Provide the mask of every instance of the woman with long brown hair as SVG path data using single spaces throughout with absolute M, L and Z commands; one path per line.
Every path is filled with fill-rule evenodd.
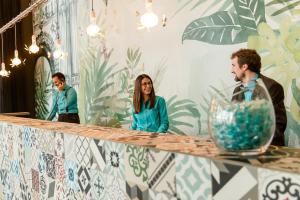
M 152 79 L 146 74 L 142 74 L 137 77 L 135 81 L 135 85 L 133 99 L 133 118 L 132 129 L 137 130 L 151 132 L 156 132 L 163 133 L 167 132 L 169 125 L 168 117 L 165 100 L 161 96 L 156 96 L 154 91 Z

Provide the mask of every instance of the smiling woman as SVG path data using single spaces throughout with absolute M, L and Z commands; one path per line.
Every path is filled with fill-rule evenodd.
M 167 132 L 169 125 L 168 115 L 167 112 L 165 100 L 161 96 L 156 96 L 154 91 L 152 79 L 146 74 L 142 74 L 137 77 L 135 82 L 135 86 L 133 98 L 133 118 L 132 129 L 135 130 L 163 133 Z

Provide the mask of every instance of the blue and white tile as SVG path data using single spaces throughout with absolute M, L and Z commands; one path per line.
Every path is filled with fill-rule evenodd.
M 242 200 L 249 200 L 249 199 L 253 200 L 258 198 L 257 194 L 258 192 L 257 168 L 249 166 L 241 166 L 229 163 L 222 162 L 218 161 L 211 161 L 212 190 L 213 195 L 213 199 L 218 200 L 229 199 L 233 200 L 237 199 Z M 233 196 L 232 191 L 235 191 Z
M 24 127 L 22 135 L 23 135 L 24 146 L 25 150 L 27 148 L 32 148 L 32 128 L 28 127 Z
M 104 170 L 104 174 L 105 173 L 110 176 L 113 176 L 120 179 L 125 180 L 125 151 L 126 145 L 120 143 L 116 143 L 108 141 L 107 140 L 104 144 L 105 151 L 106 165 Z
M 105 196 L 107 188 L 107 176 L 100 171 L 98 170 L 91 170 L 91 178 L 92 176 L 91 183 L 91 200 L 105 200 Z
M 78 163 L 74 162 L 76 161 L 69 160 L 65 160 L 64 165 L 66 176 L 66 183 L 69 188 L 75 191 L 77 191 L 79 190 L 78 181 L 78 177 L 77 173 L 78 169 Z
M 271 200 L 278 199 L 299 200 L 300 198 L 300 175 L 296 174 L 282 172 L 278 171 L 259 168 L 258 170 L 259 192 L 259 200 Z
M 178 196 L 181 200 L 198 199 L 202 199 L 204 200 L 212 198 L 211 175 L 210 166 L 210 161 L 204 158 L 181 154 L 176 154 L 176 191 Z

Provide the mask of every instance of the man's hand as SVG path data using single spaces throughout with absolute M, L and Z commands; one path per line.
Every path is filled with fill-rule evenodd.
M 65 82 L 60 82 L 58 86 L 57 87 L 59 91 L 63 91 L 65 84 Z

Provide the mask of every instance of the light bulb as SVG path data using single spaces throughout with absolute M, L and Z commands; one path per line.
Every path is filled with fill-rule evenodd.
M 0 76 L 5 77 L 9 77 L 10 71 L 6 71 L 5 67 L 5 63 L 3 62 L 2 61 L 1 66 Z
M 158 16 L 154 13 L 151 11 L 150 12 L 146 12 L 145 14 L 141 16 L 140 21 L 143 26 L 147 28 L 151 28 L 157 25 L 158 23 Z
M 32 43 L 28 50 L 29 50 L 29 53 L 33 53 L 34 54 L 38 52 L 39 50 L 39 48 L 36 43 L 36 39 L 35 35 L 32 35 Z
M 157 15 L 154 12 L 153 14 L 152 7 L 152 1 L 150 0 L 148 0 L 145 5 L 147 12 L 141 16 L 140 21 L 142 25 L 143 26 L 147 28 L 151 28 L 157 25 L 159 20 Z
M 92 37 L 94 37 L 99 33 L 100 29 L 98 25 L 96 23 L 96 14 L 94 10 L 91 11 L 90 20 L 90 24 L 87 28 L 87 34 Z
M 64 53 L 61 49 L 61 41 L 58 39 L 56 42 L 56 49 L 53 53 L 53 57 L 56 59 L 62 58 L 61 59 L 64 57 Z
M 15 57 L 10 61 L 12 62 L 11 65 L 13 67 L 17 66 L 21 64 L 21 61 L 18 56 L 18 50 L 15 50 L 14 53 Z

